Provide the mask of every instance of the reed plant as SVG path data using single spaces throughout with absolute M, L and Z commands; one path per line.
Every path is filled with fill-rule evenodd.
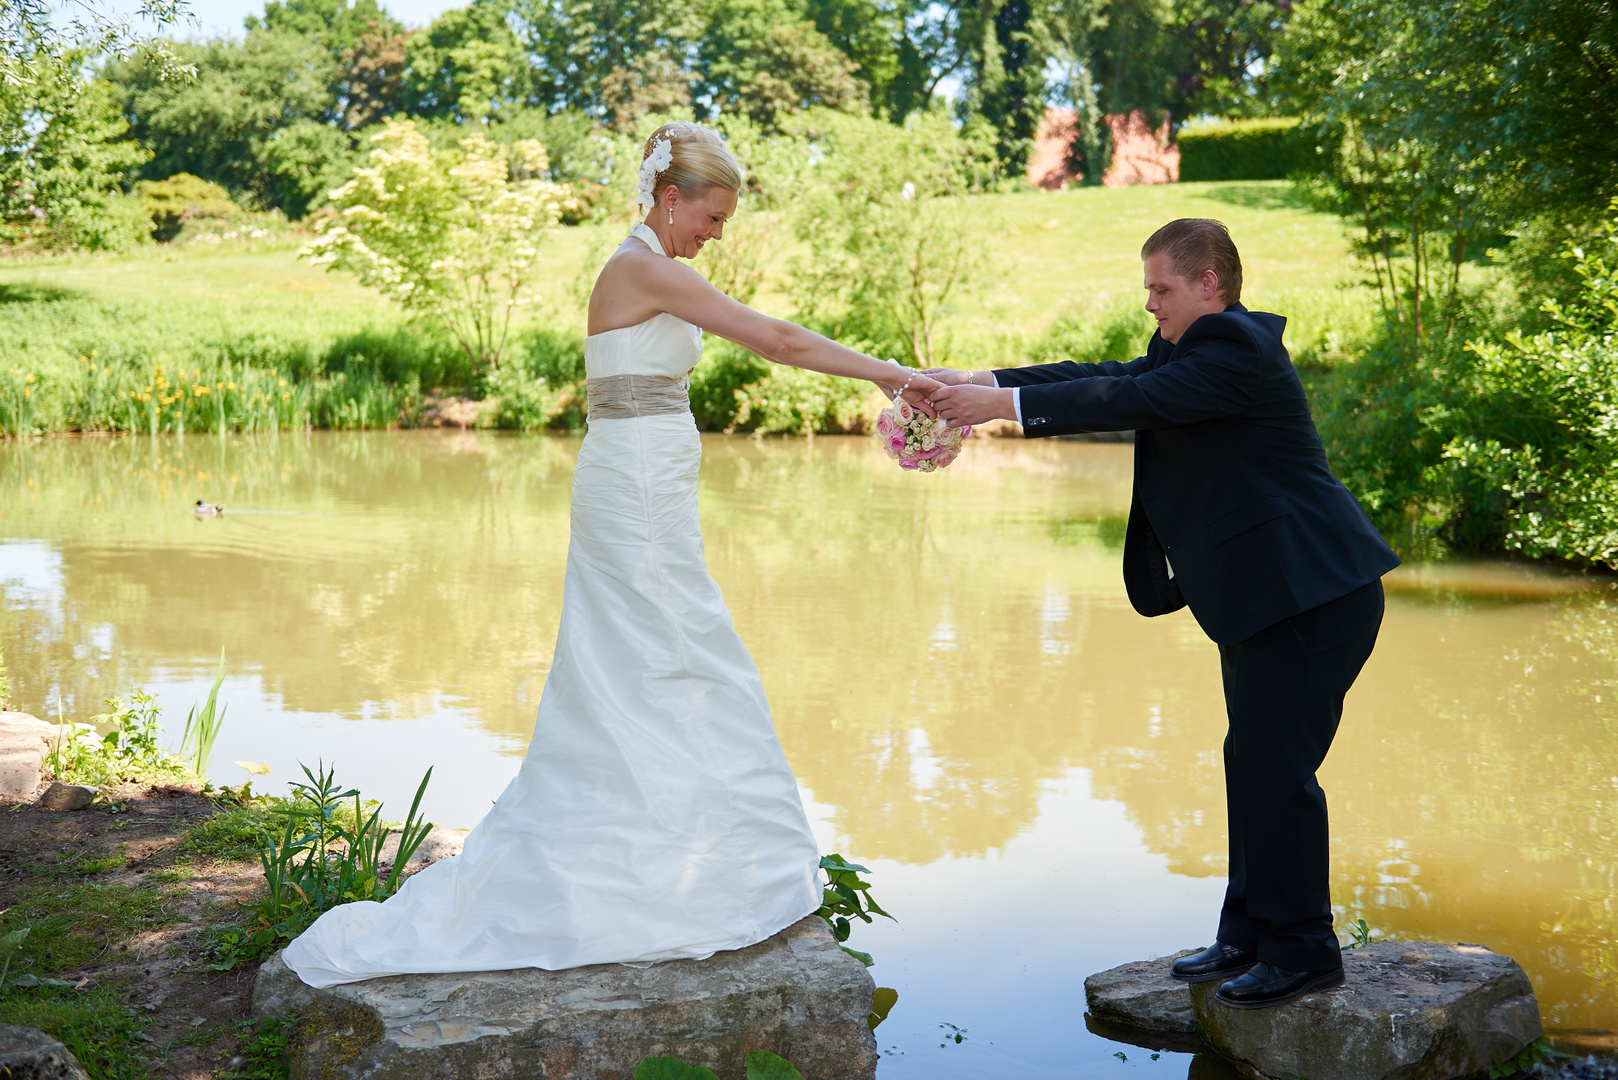
M 193 773 L 200 777 L 206 777 L 213 747 L 223 723 L 225 708 L 218 705 L 218 694 L 225 677 L 224 654 L 222 650 L 217 673 L 205 704 L 193 707 L 188 713 L 183 731 L 179 757 L 190 760 Z

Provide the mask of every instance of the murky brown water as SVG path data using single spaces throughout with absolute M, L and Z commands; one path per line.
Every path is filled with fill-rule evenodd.
M 713 437 L 704 444 L 703 520 L 710 561 L 770 692 L 780 732 L 825 844 L 873 866 L 878 895 L 902 921 L 856 935 L 902 1000 L 881 1036 L 885 1077 L 1088 1076 L 1128 1069 L 1183 1077 L 1186 1058 L 1117 1048 L 1083 1032 L 1083 974 L 1121 961 L 1207 943 L 1224 874 L 1224 810 L 1218 749 L 1224 725 L 1215 652 L 1187 613 L 1146 621 L 1129 610 L 1117 569 L 1131 465 L 1127 446 L 979 442 L 946 474 L 902 475 L 865 439 L 758 441 Z M 473 434 L 370 433 L 255 440 L 61 440 L 0 446 L 0 636 L 21 702 L 37 713 L 86 719 L 102 696 L 152 687 L 177 723 L 226 650 L 228 716 L 213 775 L 239 783 L 234 759 L 269 760 L 271 788 L 296 775 L 297 761 L 335 760 L 339 777 L 398 806 L 431 764 L 430 811 L 444 824 L 471 825 L 516 770 L 557 631 L 574 440 Z M 1335 900 L 1342 921 L 1362 917 L 1381 935 L 1479 942 L 1517 957 L 1532 975 L 1550 1028 L 1618 1029 L 1618 593 L 1499 565 L 1395 572 L 1382 642 L 1355 690 L 1324 777 L 1333 815 Z M 227 504 L 224 518 L 199 522 L 185 511 L 198 497 Z

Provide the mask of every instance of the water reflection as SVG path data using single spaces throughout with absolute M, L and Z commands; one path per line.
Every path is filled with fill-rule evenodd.
M 1129 488 L 1128 447 L 982 442 L 945 474 L 903 476 L 865 440 L 706 440 L 702 513 L 709 560 L 767 683 L 783 743 L 832 843 L 880 866 L 913 917 L 872 939 L 913 984 L 884 1032 L 941 1056 L 926 1027 L 945 1021 L 1007 1037 L 948 1051 L 980 1072 L 1012 1045 L 1027 1074 L 1069 1075 L 1085 970 L 1206 942 L 1224 868 L 1223 711 L 1215 652 L 1186 613 L 1145 621 L 1128 609 L 1117 568 Z M 574 441 L 476 434 L 375 433 L 262 439 L 53 441 L 0 448 L 0 635 L 22 702 L 84 718 L 104 695 L 156 684 L 182 713 L 223 647 L 229 657 L 231 718 L 218 758 L 268 756 L 283 780 L 299 758 L 336 757 L 346 776 L 402 800 L 424 764 L 435 764 L 435 815 L 469 825 L 516 768 L 550 658 L 560 601 Z M 1618 614 L 1608 596 L 1563 578 L 1494 567 L 1399 572 L 1379 650 L 1357 686 L 1324 777 L 1333 816 L 1334 894 L 1341 914 L 1398 937 L 1479 941 L 1519 957 L 1533 976 L 1550 1026 L 1617 1028 L 1614 874 L 1618 866 Z M 966 1066 L 894 1053 L 884 1075 L 976 1075 Z M 981 1002 L 987 985 L 1013 996 L 1030 979 L 1044 988 L 1037 1003 L 998 1013 Z M 225 518 L 198 522 L 184 511 L 198 497 L 227 504 Z M 971 958 L 971 985 L 950 979 L 947 966 Z

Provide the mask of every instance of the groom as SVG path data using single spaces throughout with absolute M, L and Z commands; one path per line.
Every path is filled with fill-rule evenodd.
M 1281 339 L 1286 319 L 1241 306 L 1241 259 L 1223 224 L 1207 219 L 1179 219 L 1160 228 L 1142 247 L 1146 303 L 1159 326 L 1141 358 L 1125 363 L 1061 363 L 986 372 L 930 371 L 944 384 L 930 399 L 952 426 L 1015 418 L 1029 437 L 1135 429 L 1135 480 L 1123 558 L 1126 590 L 1137 612 L 1154 617 L 1187 606 L 1218 647 L 1229 726 L 1224 748 L 1229 824 L 1229 881 L 1214 945 L 1173 963 L 1173 976 L 1191 982 L 1223 980 L 1216 997 L 1234 1008 L 1280 1005 L 1344 980 L 1329 903 L 1327 800 L 1315 777 L 1339 725 L 1344 697 L 1373 649 L 1384 609 L 1380 577 L 1400 562 L 1329 469 L 1301 384 Z

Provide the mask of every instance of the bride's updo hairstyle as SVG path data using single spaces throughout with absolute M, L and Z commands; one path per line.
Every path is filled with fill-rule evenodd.
M 672 156 L 670 164 L 653 178 L 651 192 L 655 206 L 667 187 L 673 184 L 685 198 L 701 197 L 709 188 L 721 187 L 739 193 L 743 186 L 742 170 L 715 130 L 691 122 L 677 121 L 663 125 L 648 139 L 643 148 L 643 161 L 650 156 L 660 139 L 667 139 Z

